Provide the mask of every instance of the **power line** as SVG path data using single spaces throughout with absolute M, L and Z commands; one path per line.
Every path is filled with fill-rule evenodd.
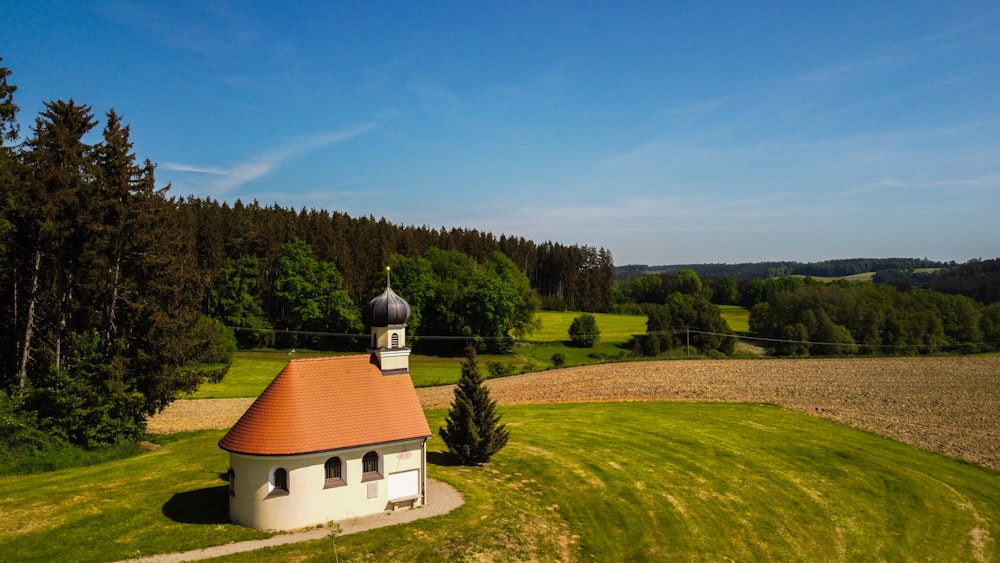
M 361 338 L 366 339 L 370 338 L 370 333 L 340 333 L 317 331 L 291 330 L 289 329 L 267 329 L 248 327 L 242 327 L 226 326 L 234 331 L 264 333 L 274 333 L 298 335 L 311 336 L 320 336 L 344 338 Z M 424 340 L 454 340 L 458 341 L 465 340 L 514 340 L 515 338 L 511 336 L 487 336 L 465 335 L 413 335 L 409 337 Z
M 918 349 L 939 346 L 941 344 L 877 344 L 850 342 L 835 342 L 800 340 L 782 339 L 705 331 L 684 327 L 674 329 L 645 332 L 641 335 L 686 334 L 690 333 L 731 338 L 744 341 L 752 341 L 795 344 L 810 346 L 815 345 L 849 347 L 890 349 L 911 348 Z M 370 333 L 343 333 L 282 329 L 265 329 L 259 328 L 226 326 L 235 331 L 246 332 L 283 334 L 340 338 L 365 339 L 370 338 Z M 425 340 L 452 341 L 470 341 L 474 340 L 493 341 L 514 341 L 515 337 L 507 336 L 447 335 L 411 335 L 410 339 Z M 569 336 L 569 340 L 580 338 Z
M 848 347 L 853 346 L 871 348 L 922 348 L 936 346 L 938 344 L 865 344 L 854 342 L 831 342 L 781 339 L 712 332 L 693 329 L 682 328 L 677 329 L 648 332 L 644 334 L 679 334 L 688 332 L 692 333 L 735 338 L 739 340 L 759 341 L 809 345 L 842 346 Z

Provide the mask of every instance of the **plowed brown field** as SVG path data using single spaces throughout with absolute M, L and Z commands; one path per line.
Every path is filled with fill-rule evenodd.
M 624 363 L 563 369 L 492 380 L 487 382 L 493 397 L 501 404 L 599 401 L 707 401 L 772 403 L 810 414 L 825 417 L 907 443 L 1000 470 L 1000 357 L 964 357 L 956 358 L 893 358 L 778 360 L 703 360 Z M 148 422 L 150 432 L 170 432 L 206 428 L 227 428 L 234 423 L 253 399 L 178 401 Z M 448 408 L 453 395 L 452 386 L 417 389 L 424 408 Z

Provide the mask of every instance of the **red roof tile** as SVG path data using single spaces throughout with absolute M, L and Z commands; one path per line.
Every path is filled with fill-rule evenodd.
M 292 359 L 219 443 L 221 448 L 231 452 L 258 455 L 286 455 L 316 452 L 430 436 L 429 427 L 408 373 L 383 376 L 379 368 L 371 363 L 370 355 L 356 355 L 321 358 Z

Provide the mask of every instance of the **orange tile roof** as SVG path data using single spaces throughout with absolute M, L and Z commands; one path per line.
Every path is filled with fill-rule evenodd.
M 428 425 L 409 375 L 405 374 L 383 376 L 368 354 L 336 357 L 292 359 L 218 444 L 221 448 L 231 452 L 258 455 L 287 455 L 316 452 L 430 436 Z

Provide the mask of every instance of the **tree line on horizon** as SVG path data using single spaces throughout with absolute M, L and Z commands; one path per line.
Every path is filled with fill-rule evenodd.
M 831 278 L 847 277 L 865 273 L 873 273 L 871 282 L 904 288 L 924 288 L 955 295 L 963 295 L 985 304 L 1000 302 L 1000 258 L 986 259 L 973 259 L 961 265 L 955 262 L 938 262 L 925 259 L 909 258 L 890 258 L 882 259 L 858 258 L 809 263 L 787 262 L 773 262 L 726 264 L 703 264 L 660 266 L 634 265 L 616 266 L 616 282 L 627 284 L 636 279 L 651 274 L 672 275 L 684 270 L 691 270 L 706 279 L 731 279 L 738 282 L 758 281 L 789 276 Z
M 712 263 L 661 265 L 630 264 L 615 267 L 617 279 L 624 280 L 652 273 L 675 274 L 682 270 L 692 270 L 704 278 L 729 276 L 737 280 L 765 279 L 788 276 L 843 277 L 872 272 L 892 272 L 903 273 L 923 269 L 951 269 L 959 266 L 955 261 L 946 262 L 936 261 L 923 258 L 853 258 L 829 260 L 816 262 L 772 261 L 737 263 Z
M 348 297 L 360 305 L 373 295 L 386 267 L 400 256 L 412 259 L 427 257 L 432 250 L 461 252 L 480 264 L 487 262 L 498 252 L 507 257 L 515 268 L 525 275 L 530 285 L 549 308 L 557 309 L 605 312 L 612 308 L 614 296 L 614 262 L 609 250 L 589 246 L 569 245 L 548 241 L 539 243 L 520 237 L 494 234 L 474 229 L 398 225 L 372 216 L 353 217 L 345 213 L 320 209 L 294 209 L 237 200 L 233 204 L 202 198 L 190 197 L 175 201 L 180 227 L 193 233 L 197 250 L 195 257 L 197 268 L 209 280 L 216 281 L 228 262 L 254 256 L 259 264 L 258 286 L 263 289 L 274 282 L 282 245 L 298 240 L 308 244 L 316 261 L 330 264 L 337 269 Z M 400 284 L 401 294 L 405 297 L 406 286 Z
M 648 316 L 647 334 L 637 340 L 636 349 L 648 355 L 655 355 L 680 345 L 679 332 L 688 329 L 696 331 L 693 339 L 699 352 L 731 353 L 733 347 L 730 333 L 721 322 L 720 305 L 735 305 L 750 310 L 749 333 L 744 336 L 765 346 L 771 354 L 784 356 L 901 355 L 940 353 L 974 353 L 1000 350 L 1000 301 L 984 302 L 962 294 L 909 286 L 840 280 L 824 281 L 813 278 L 787 276 L 767 279 L 739 280 L 729 276 L 701 279 L 694 270 L 682 270 L 676 274 L 664 273 L 648 274 L 618 283 L 616 291 L 619 312 L 640 312 Z M 998 260 L 984 265 L 976 264 L 975 274 L 954 275 L 954 281 L 971 280 L 997 290 L 1000 280 L 985 273 L 990 270 L 1000 271 Z

